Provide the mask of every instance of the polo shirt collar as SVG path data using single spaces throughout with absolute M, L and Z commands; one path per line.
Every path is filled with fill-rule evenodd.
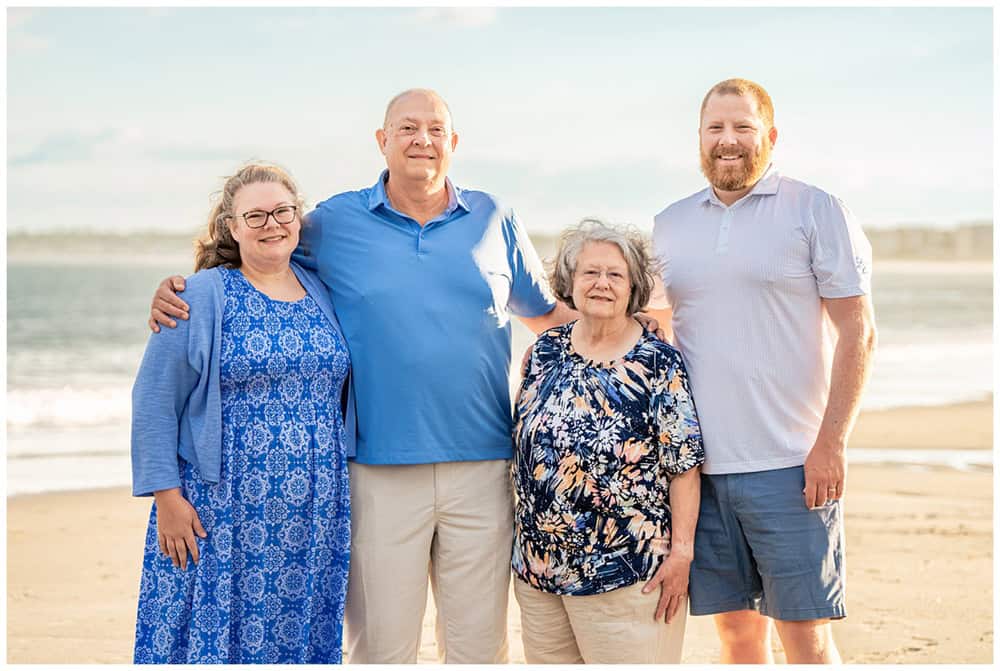
M 776 195 L 780 179 L 780 175 L 772 162 L 768 167 L 764 174 L 748 195 Z
M 772 162 L 768 167 L 765 172 L 752 189 L 737 202 L 740 202 L 753 195 L 774 195 L 777 193 L 780 180 L 780 175 Z M 725 207 L 715 194 L 713 187 L 710 184 L 702 193 L 698 201 L 703 204 L 709 203 Z
M 370 191 L 368 206 L 369 211 L 373 211 L 381 205 L 391 209 L 391 206 L 385 188 L 385 184 L 388 177 L 388 169 L 384 169 L 381 173 L 377 181 Z M 461 189 L 454 186 L 449 177 L 446 177 L 445 184 L 449 199 L 445 212 L 441 214 L 445 216 L 452 214 L 456 209 L 460 208 L 467 212 L 471 211 L 465 200 Z

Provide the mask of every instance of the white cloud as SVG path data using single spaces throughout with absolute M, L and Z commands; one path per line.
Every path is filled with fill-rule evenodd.
M 497 9 L 490 7 L 430 7 L 417 9 L 407 17 L 414 22 L 424 24 L 440 24 L 462 28 L 469 28 L 486 26 L 495 22 L 497 18 Z

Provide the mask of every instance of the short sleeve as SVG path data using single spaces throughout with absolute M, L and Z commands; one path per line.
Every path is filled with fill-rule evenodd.
M 323 217 L 323 213 L 318 208 L 313 210 L 304 217 L 300 232 L 300 241 L 292 256 L 292 260 L 309 270 L 314 272 L 318 271 L 319 246 L 321 241 L 320 235 Z
M 836 197 L 820 192 L 816 197 L 811 208 L 812 220 L 812 233 L 810 241 L 812 270 L 815 277 L 820 296 L 824 298 L 840 298 L 871 294 L 872 248 L 859 222 L 850 210 Z
M 680 354 L 672 350 L 659 359 L 655 372 L 657 376 L 653 386 L 653 396 L 651 406 L 653 427 L 657 434 L 663 467 L 669 475 L 675 476 L 702 464 L 705 459 L 703 443 L 699 422 L 686 371 Z
M 541 261 L 526 231 L 520 221 L 513 212 L 509 211 L 504 220 L 504 233 L 509 265 L 512 273 L 511 290 L 508 305 L 511 311 L 522 317 L 537 317 L 548 313 L 555 307 L 556 301 L 552 293 Z

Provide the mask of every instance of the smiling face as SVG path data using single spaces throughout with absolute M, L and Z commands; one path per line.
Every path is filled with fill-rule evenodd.
M 272 271 L 287 266 L 292 253 L 299 243 L 301 220 L 297 212 L 290 224 L 278 224 L 273 216 L 268 216 L 265 226 L 258 228 L 251 228 L 247 225 L 244 214 L 258 212 L 268 213 L 283 206 L 296 206 L 295 199 L 285 186 L 278 182 L 265 182 L 245 185 L 237 191 L 233 199 L 233 216 L 228 222 L 233 238 L 237 241 L 242 261 L 253 269 Z
M 452 154 L 457 144 L 457 134 L 453 132 L 450 114 L 443 100 L 431 92 L 415 91 L 405 95 L 394 102 L 387 111 L 384 127 L 376 131 L 376 138 L 390 173 L 390 179 L 425 182 L 443 182 L 449 170 Z
M 714 94 L 706 101 L 699 130 L 700 142 L 701 168 L 709 182 L 719 191 L 736 192 L 749 190 L 762 176 L 770 163 L 773 145 L 778 137 L 775 127 L 767 128 L 758 111 L 757 101 L 752 95 Z
M 572 297 L 576 308 L 585 318 L 600 319 L 626 318 L 632 286 L 627 262 L 618 245 L 608 242 L 596 241 L 586 243 L 577 258 L 573 278 Z

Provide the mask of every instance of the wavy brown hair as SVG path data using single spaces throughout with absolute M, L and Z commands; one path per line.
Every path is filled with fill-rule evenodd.
M 229 219 L 234 216 L 233 203 L 236 195 L 243 186 L 258 183 L 280 183 L 288 190 L 297 206 L 300 218 L 304 209 L 304 202 L 296 184 L 287 171 L 276 165 L 267 163 L 249 163 L 240 168 L 235 174 L 227 178 L 222 190 L 216 194 L 217 200 L 208 218 L 207 232 L 195 241 L 195 271 L 222 265 L 231 268 L 240 268 L 242 261 L 238 244 L 232 236 L 229 227 Z

